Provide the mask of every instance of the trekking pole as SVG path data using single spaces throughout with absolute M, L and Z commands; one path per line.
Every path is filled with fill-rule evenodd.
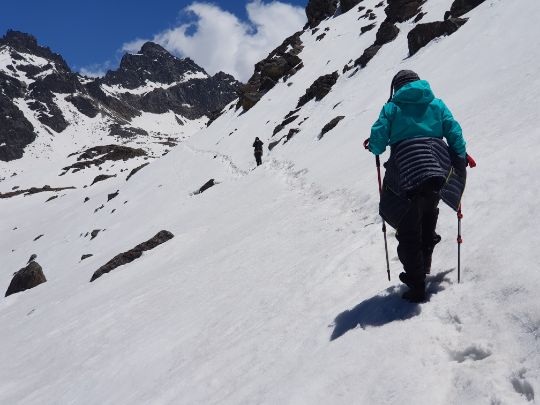
M 460 248 L 463 241 L 461 235 L 461 220 L 463 216 L 461 209 L 461 203 L 458 208 L 457 214 L 458 222 L 458 233 L 457 237 L 458 255 L 458 285 L 460 282 Z
M 387 272 L 388 280 L 391 281 L 388 250 L 386 230 L 386 225 L 385 221 L 381 216 L 382 222 L 382 230 L 384 237 L 385 250 L 386 256 Z M 382 195 L 382 187 L 380 167 L 380 159 L 378 155 L 375 156 L 378 180 L 379 194 Z M 364 148 L 369 151 L 369 139 L 364 140 Z
M 461 270 L 460 272 L 461 266 L 460 267 L 461 256 L 461 245 L 463 241 L 461 234 L 461 221 L 463 217 L 462 211 L 461 208 L 461 202 L 458 207 L 457 215 L 458 221 L 458 232 L 457 236 L 458 254 L 458 285 L 460 282 L 460 276 Z M 475 161 L 470 155 L 466 154 L 466 161 L 467 161 L 466 165 L 472 168 L 476 167 L 476 163 Z

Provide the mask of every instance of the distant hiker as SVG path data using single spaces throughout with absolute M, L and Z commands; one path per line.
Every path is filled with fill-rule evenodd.
M 425 277 L 430 273 L 432 254 L 435 246 L 442 238 L 435 232 L 439 211 L 437 207 L 440 199 L 457 211 L 465 185 L 467 159 L 465 143 L 460 126 L 442 100 L 435 98 L 428 82 L 420 79 L 414 71 L 402 70 L 396 74 L 392 80 L 390 98 L 383 107 L 379 117 L 372 127 L 369 142 L 365 144 L 374 155 L 381 155 L 389 144 L 391 150 L 389 159 L 384 165 L 386 169 L 381 196 L 379 211 L 384 220 L 396 229 L 396 237 L 399 243 L 397 251 L 404 270 L 399 276 L 400 280 L 410 289 L 403 294 L 403 298 L 413 302 L 421 302 L 425 300 Z
M 253 144 L 254 149 L 254 153 L 257 165 L 258 166 L 262 164 L 263 144 L 263 143 L 257 136 Z

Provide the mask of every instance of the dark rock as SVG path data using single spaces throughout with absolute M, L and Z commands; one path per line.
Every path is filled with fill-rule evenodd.
M 279 139 L 275 141 L 269 143 L 268 148 L 270 151 L 276 146 L 281 143 L 282 140 L 285 139 L 284 144 L 285 144 L 291 139 L 301 130 L 297 128 L 293 128 L 289 130 L 288 134 L 283 136 Z
M 467 19 L 455 18 L 451 18 L 445 21 L 440 21 L 416 25 L 407 35 L 410 56 L 414 55 L 420 49 L 437 37 L 450 35 L 458 30 L 462 25 L 466 23 Z
M 285 128 L 285 126 L 295 121 L 299 116 L 298 115 L 294 115 L 292 116 L 286 117 L 283 122 L 275 127 L 272 136 L 274 136 L 284 128 Z
M 381 46 L 390 42 L 394 40 L 398 36 L 399 32 L 399 28 L 389 21 L 385 20 L 381 25 L 378 30 L 376 35 L 376 39 L 373 45 L 379 45 Z
M 115 177 L 117 176 L 115 175 L 107 175 L 104 174 L 96 176 L 91 184 L 92 185 L 98 182 L 103 181 L 110 178 Z
M 77 162 L 62 169 L 66 171 L 73 169 L 77 171 L 93 166 L 99 166 L 107 161 L 127 160 L 138 157 L 146 156 L 147 154 L 143 149 L 130 147 L 121 145 L 105 145 L 93 147 L 80 154 L 77 159 Z
M 143 129 L 130 127 L 125 125 L 121 125 L 117 123 L 109 125 L 109 134 L 112 136 L 118 136 L 126 138 L 130 138 L 139 135 L 145 136 L 149 134 Z
M 331 74 L 323 75 L 316 79 L 312 85 L 307 89 L 305 94 L 298 100 L 297 108 L 301 107 L 314 98 L 317 102 L 318 101 L 322 100 L 330 91 L 335 83 L 336 83 L 339 75 L 336 71 Z
M 9 161 L 23 157 L 24 148 L 35 140 L 36 136 L 33 125 L 28 121 L 20 109 L 12 102 L 10 98 L 21 97 L 23 94 L 18 94 L 18 90 L 11 86 L 23 86 L 20 82 L 15 83 L 15 79 L 9 77 L 0 72 L 0 145 L 0 160 L 5 161 Z M 7 93 L 10 97 L 3 95 Z
M 48 202 L 54 199 L 58 198 L 58 195 L 55 195 L 50 197 L 44 202 Z
M 91 234 L 91 240 L 93 240 L 96 236 L 97 238 L 97 236 L 101 230 L 100 229 L 96 229 L 92 231 Z
M 97 116 L 99 109 L 95 105 L 91 98 L 79 95 L 73 96 L 75 95 L 71 95 L 67 97 L 66 96 L 66 100 L 72 103 L 76 107 L 78 111 L 87 116 L 93 118 Z
M 308 21 L 309 26 L 312 28 L 316 27 L 319 23 L 325 19 L 333 16 L 336 12 L 338 4 L 338 0 L 309 0 L 306 9 L 306 13 Z
M 127 176 L 126 181 L 127 181 L 135 174 L 143 168 L 150 164 L 147 162 L 131 170 L 130 174 Z
M 452 17 L 459 17 L 467 13 L 476 7 L 484 2 L 486 0 L 455 0 L 451 6 L 450 13 Z
M 326 33 L 324 33 L 320 34 L 320 35 L 316 37 L 316 41 L 319 41 L 323 39 L 326 35 Z
M 376 27 L 376 25 L 377 24 L 374 23 L 361 27 L 360 32 L 361 30 L 361 34 L 365 34 L 364 33 L 369 31 Z
M 82 255 L 80 260 L 82 261 L 88 258 L 93 256 L 93 254 L 84 254 Z
M 100 210 L 104 208 L 104 207 L 103 203 L 102 205 L 94 210 L 94 213 L 96 213 Z M 87 234 L 88 236 L 88 233 Z
M 417 23 L 428 13 L 422 12 L 421 12 L 414 18 L 413 23 Z M 446 17 L 445 20 L 447 19 Z
M 5 198 L 10 198 L 21 194 L 30 195 L 42 192 L 48 192 L 53 191 L 55 192 L 70 189 L 76 189 L 72 186 L 68 187 L 53 188 L 47 185 L 40 188 L 34 187 L 29 188 L 31 189 L 19 189 L 15 191 L 4 193 L 0 193 L 0 199 Z
M 91 199 L 89 197 L 85 197 L 84 202 L 85 203 Z
M 33 241 L 37 241 L 38 240 L 45 235 L 43 234 L 38 235 L 37 237 L 35 237 Z
M 340 0 L 341 10 L 343 12 L 347 12 L 363 1 L 364 0 Z
M 318 137 L 319 140 L 322 139 L 325 134 L 333 129 L 341 120 L 345 118 L 345 116 L 339 116 L 333 119 L 322 128 L 321 132 Z
M 15 273 L 11 282 L 5 294 L 6 297 L 10 295 L 30 289 L 35 287 L 47 281 L 40 265 L 36 261 L 31 261 L 26 267 L 21 269 Z
M 286 79 L 290 77 L 303 67 L 302 61 L 297 55 L 304 49 L 300 38 L 301 32 L 297 32 L 285 40 L 280 46 L 275 49 L 264 59 L 256 64 L 254 73 L 245 85 L 240 86 L 238 92 L 239 99 L 237 103 L 237 108 L 241 107 L 246 111 L 253 107 L 260 99 L 263 95 L 276 85 L 279 80 Z
M 410 19 L 419 13 L 421 5 L 426 2 L 424 0 L 388 0 L 388 6 L 384 9 L 387 16 L 386 21 L 393 24 L 400 22 L 404 22 Z
M 217 184 L 214 179 L 211 179 L 208 181 L 196 191 L 192 194 L 196 195 L 202 193 L 208 189 L 212 187 Z
M 164 230 L 159 232 L 152 238 L 147 241 L 140 244 L 128 251 L 118 255 L 101 267 L 94 273 L 90 281 L 92 282 L 98 278 L 122 265 L 129 263 L 142 256 L 143 251 L 148 251 L 173 238 L 174 236 L 171 232 Z
M 119 190 L 118 190 L 114 193 L 112 193 L 108 194 L 107 202 L 108 201 L 109 201 L 113 199 L 118 196 L 119 192 Z

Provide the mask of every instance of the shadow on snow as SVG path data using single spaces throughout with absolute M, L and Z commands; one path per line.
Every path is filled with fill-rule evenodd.
M 402 320 L 406 320 L 418 315 L 421 313 L 421 306 L 415 303 L 411 303 L 402 299 L 401 296 L 406 289 L 404 285 L 389 287 L 383 292 L 362 302 L 353 308 L 340 313 L 335 319 L 334 324 L 334 329 L 330 338 L 331 341 L 340 337 L 350 330 L 359 326 L 364 329 L 367 327 L 379 327 L 392 322 Z M 450 284 L 453 282 L 446 276 L 455 269 L 451 269 L 432 276 L 428 276 L 426 289 L 427 301 L 435 294 L 445 289 L 442 283 Z

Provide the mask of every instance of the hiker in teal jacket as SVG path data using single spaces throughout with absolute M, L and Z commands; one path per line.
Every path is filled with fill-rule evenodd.
M 435 98 L 428 82 L 424 80 L 416 80 L 401 86 L 383 107 L 378 119 L 372 127 L 369 143 L 369 149 L 376 155 L 382 154 L 385 150 L 387 145 L 392 145 L 406 139 L 426 137 L 445 138 L 452 149 L 460 156 L 466 158 L 465 143 L 459 123 L 455 121 L 450 111 L 442 100 Z
M 402 297 L 413 302 L 421 302 L 425 300 L 425 276 L 431 272 L 432 255 L 435 245 L 442 239 L 435 232 L 439 210 L 437 206 L 441 198 L 454 209 L 458 208 L 465 184 L 466 149 L 460 126 L 442 100 L 435 98 L 427 81 L 421 80 L 415 72 L 405 70 L 398 72 L 392 81 L 390 99 L 383 107 L 378 119 L 372 127 L 369 141 L 366 145 L 373 154 L 381 155 L 389 145 L 391 149 L 390 159 L 384 164 L 386 169 L 381 196 L 379 211 L 384 220 L 395 228 L 398 241 L 398 256 L 403 265 L 404 271 L 398 278 L 410 288 Z

